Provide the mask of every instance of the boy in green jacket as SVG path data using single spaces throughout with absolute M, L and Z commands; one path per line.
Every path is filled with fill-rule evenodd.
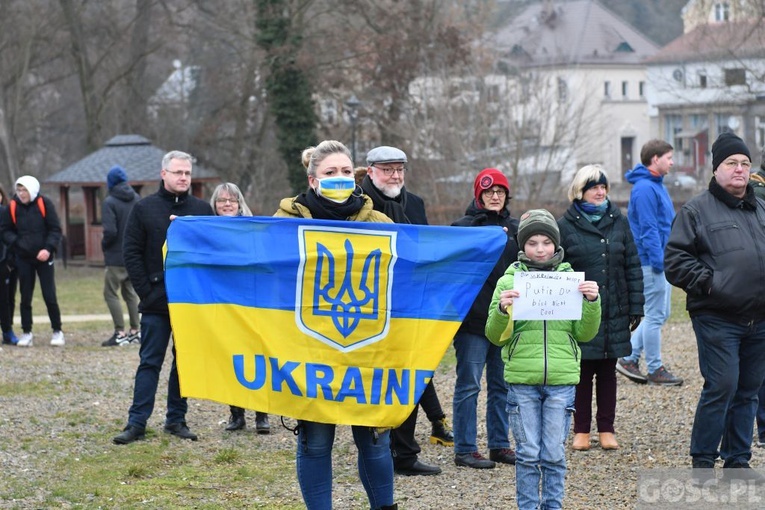
M 521 216 L 517 237 L 520 250 L 518 258 L 498 281 L 489 310 L 485 334 L 491 342 L 502 347 L 502 356 L 505 366 L 504 376 L 508 386 L 507 408 L 516 445 L 516 492 L 519 509 L 562 508 L 566 467 L 564 443 L 569 430 L 574 407 L 575 387 L 579 381 L 581 352 L 577 342 L 588 342 L 598 333 L 601 315 L 598 285 L 595 281 L 582 281 L 577 288 L 583 295 L 581 320 L 511 320 L 513 300 L 521 295 L 514 287 L 514 273 L 524 271 L 572 271 L 571 265 L 563 261 L 564 251 L 560 244 L 560 234 L 554 217 L 546 209 L 529 210 Z

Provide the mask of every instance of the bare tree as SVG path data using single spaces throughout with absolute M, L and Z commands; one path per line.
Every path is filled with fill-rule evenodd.
M 58 0 L 66 23 L 66 31 L 68 35 L 68 47 L 79 86 L 85 122 L 86 144 L 88 151 L 98 148 L 105 137 L 127 128 L 133 130 L 141 129 L 148 99 L 145 87 L 148 57 L 163 47 L 165 41 L 174 41 L 174 24 L 165 23 L 152 42 L 150 37 L 153 24 L 157 22 L 157 18 L 151 14 L 158 0 L 138 0 L 132 5 L 114 0 L 107 2 L 85 2 L 77 3 L 73 0 Z M 164 9 L 156 9 L 157 14 L 172 15 L 173 9 L 182 11 L 186 3 L 182 0 L 163 2 Z M 130 51 L 122 51 L 127 46 Z
M 47 151 L 57 151 L 58 143 L 49 140 L 52 124 L 59 108 L 60 90 L 59 86 L 67 73 L 61 69 L 61 41 L 60 36 L 61 20 L 54 14 L 47 14 L 51 7 L 50 2 L 45 0 L 16 1 L 6 0 L 0 3 L 0 155 L 0 176 L 4 182 L 14 182 L 17 176 L 26 171 L 37 171 Z

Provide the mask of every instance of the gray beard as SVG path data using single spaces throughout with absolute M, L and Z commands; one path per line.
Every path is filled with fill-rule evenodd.
M 384 195 L 390 198 L 394 199 L 398 197 L 400 195 L 403 185 L 400 186 L 402 187 L 392 188 L 391 186 L 387 186 L 384 188 L 378 188 Z

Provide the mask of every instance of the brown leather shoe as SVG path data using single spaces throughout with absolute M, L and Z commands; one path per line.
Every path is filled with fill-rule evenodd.
M 599 435 L 599 440 L 601 448 L 605 450 L 615 450 L 619 448 L 618 442 L 616 441 L 614 433 L 608 432 L 600 432 Z
M 574 438 L 572 444 L 572 449 L 578 451 L 586 451 L 590 449 L 590 433 L 575 433 Z

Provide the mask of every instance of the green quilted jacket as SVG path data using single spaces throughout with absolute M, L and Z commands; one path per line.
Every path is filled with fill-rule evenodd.
M 581 351 L 577 343 L 587 342 L 594 338 L 599 329 L 601 318 L 601 301 L 599 295 L 597 300 L 592 302 L 582 299 L 582 320 L 523 320 L 512 323 L 512 308 L 508 309 L 507 315 L 500 312 L 498 306 L 501 292 L 513 288 L 514 276 L 516 272 L 529 270 L 520 262 L 515 262 L 509 266 L 504 275 L 499 280 L 494 292 L 486 325 L 486 336 L 493 343 L 502 347 L 502 357 L 505 365 L 504 378 L 510 384 L 539 385 L 575 385 L 579 383 Z M 556 271 L 572 271 L 571 264 L 564 262 L 557 266 Z

